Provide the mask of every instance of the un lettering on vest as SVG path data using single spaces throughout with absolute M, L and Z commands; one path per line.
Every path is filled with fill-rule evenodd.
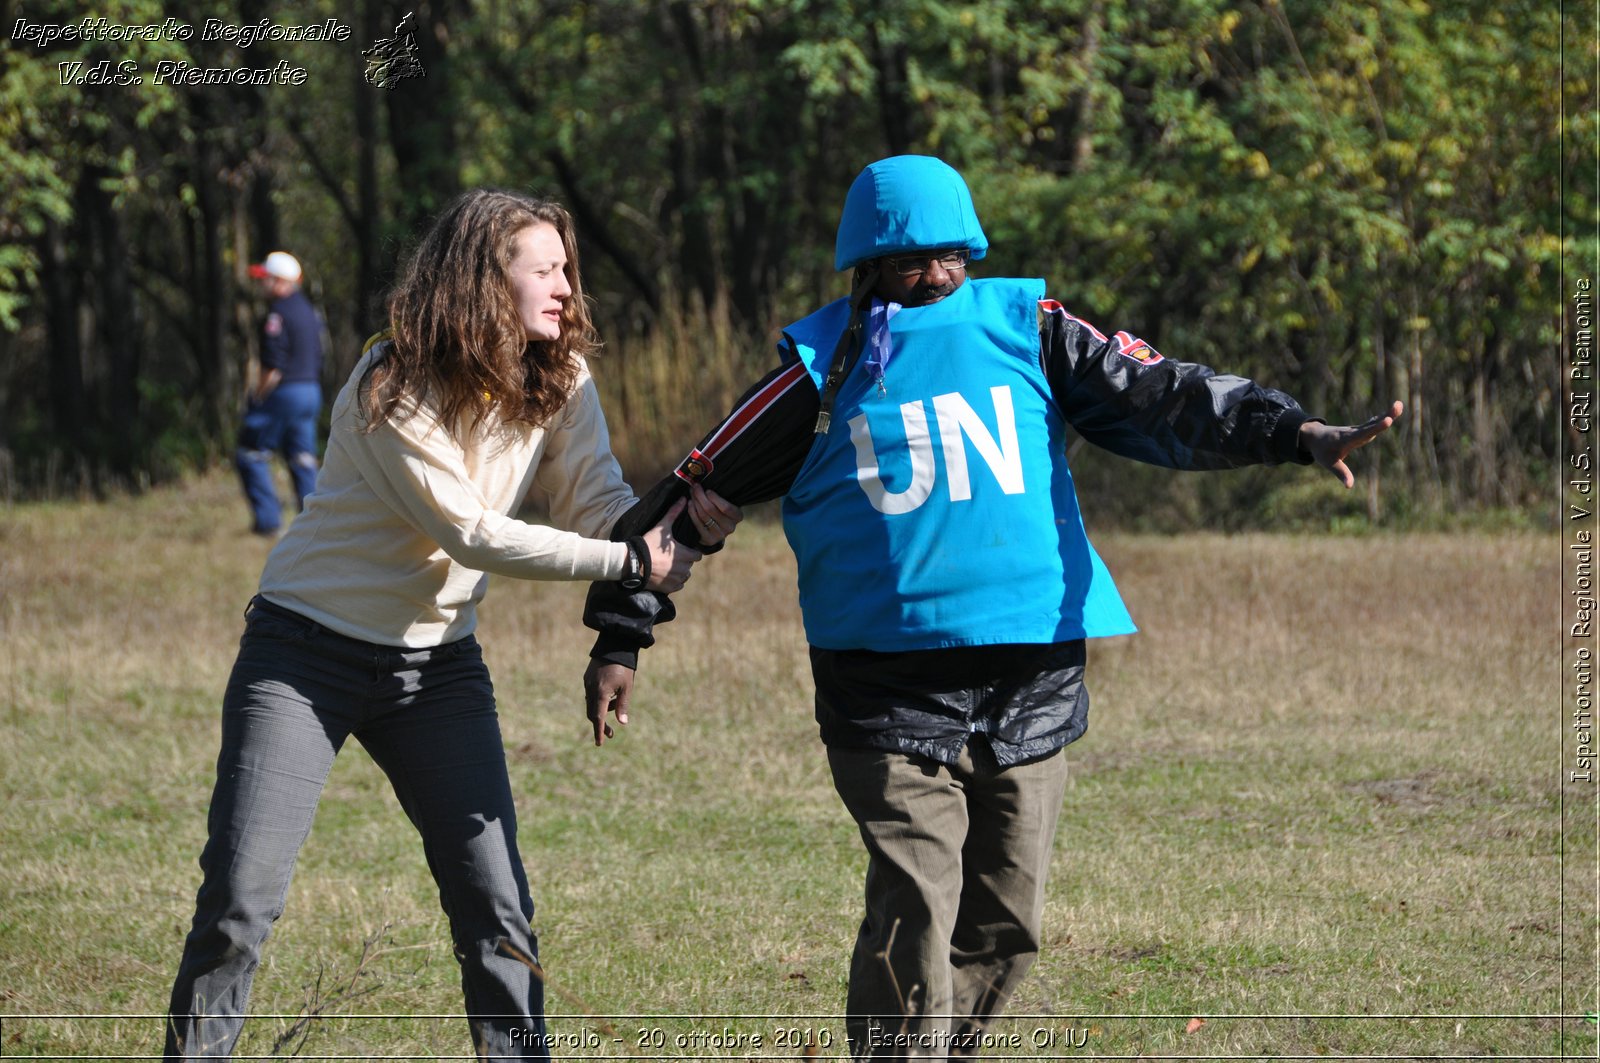
M 990 389 L 998 432 L 992 435 L 984 421 L 960 393 L 952 392 L 932 397 L 951 502 L 968 501 L 972 496 L 966 448 L 963 437 L 970 441 L 1006 495 L 1025 493 L 1024 475 L 1010 386 L 997 386 Z M 899 406 L 911 471 L 910 483 L 902 491 L 889 492 L 883 484 L 877 455 L 865 413 L 859 414 L 848 422 L 856 459 L 858 483 L 875 509 L 889 516 L 915 511 L 931 496 L 936 476 L 932 441 L 923 399 Z

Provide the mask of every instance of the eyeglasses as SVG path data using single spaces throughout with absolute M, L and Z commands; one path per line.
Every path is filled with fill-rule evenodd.
M 890 257 L 884 259 L 886 267 L 889 271 L 902 277 L 914 276 L 927 272 L 935 262 L 949 273 L 965 269 L 969 260 L 969 250 L 944 251 L 931 254 Z

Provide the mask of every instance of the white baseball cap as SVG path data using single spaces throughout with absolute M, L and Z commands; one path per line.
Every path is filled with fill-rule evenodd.
M 280 251 L 273 251 L 266 256 L 263 263 L 249 266 L 249 272 L 252 277 L 258 279 L 273 277 L 296 283 L 300 281 L 302 273 L 300 263 L 290 254 Z

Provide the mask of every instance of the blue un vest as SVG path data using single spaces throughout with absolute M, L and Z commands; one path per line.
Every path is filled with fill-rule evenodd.
M 822 648 L 892 651 L 1000 643 L 1044 643 L 1136 631 L 1109 573 L 1086 537 L 1065 456 L 1064 423 L 1039 363 L 1038 302 L 1045 290 L 1042 280 L 977 279 L 935 304 L 900 310 L 891 323 L 892 351 L 880 386 L 861 356 L 839 389 L 829 433 L 817 440 L 783 503 L 783 527 L 797 558 L 801 608 L 809 643 Z M 786 329 L 819 389 L 828 359 L 848 319 L 847 300 L 840 299 Z

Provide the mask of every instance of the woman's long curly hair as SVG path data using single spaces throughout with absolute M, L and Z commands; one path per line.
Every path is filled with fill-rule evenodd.
M 480 188 L 463 194 L 446 207 L 423 236 L 388 304 L 392 341 L 385 353 L 371 364 L 362 383 L 361 402 L 368 432 L 387 420 L 404 400 L 427 398 L 448 430 L 478 425 L 494 414 L 506 421 L 544 424 L 562 408 L 577 383 L 581 359 L 599 348 L 583 292 L 571 216 L 558 203 L 506 191 Z M 567 259 L 565 274 L 573 293 L 562 306 L 560 338 L 552 341 L 528 341 L 508 278 L 517 236 L 530 226 L 549 223 L 560 236 Z

